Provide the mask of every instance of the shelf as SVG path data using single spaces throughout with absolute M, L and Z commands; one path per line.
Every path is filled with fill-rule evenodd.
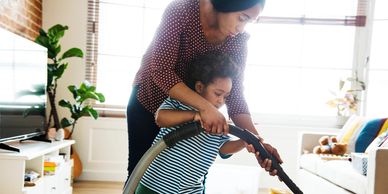
M 71 145 L 76 142 L 73 140 L 65 140 L 63 141 L 56 141 L 51 143 L 34 141 L 13 142 L 8 144 L 20 149 L 20 153 L 3 150 L 0 151 L 0 171 L 2 172 L 0 175 L 1 189 L 0 193 L 25 194 L 68 194 L 72 192 L 71 181 L 71 173 L 73 161 L 70 158 Z M 44 175 L 44 162 L 46 158 L 59 156 L 63 155 L 64 159 L 57 168 L 54 175 Z M 34 186 L 24 186 L 24 177 L 26 170 L 32 170 L 36 172 L 40 175 L 40 178 L 36 181 Z
M 34 141 L 12 142 L 6 144 L 16 147 L 20 149 L 20 153 L 14 152 L 12 152 L 4 150 L 0 150 L 0 160 L 3 159 L 11 159 L 26 160 L 30 160 L 39 156 L 47 154 L 58 150 L 71 145 L 75 143 L 75 141 L 73 140 L 64 140 L 62 141 L 55 141 L 51 143 Z

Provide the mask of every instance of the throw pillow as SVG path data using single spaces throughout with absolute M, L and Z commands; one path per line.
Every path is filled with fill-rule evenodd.
M 379 136 L 384 133 L 388 130 L 388 119 L 386 119 L 377 136 Z
M 339 142 L 344 138 L 342 137 L 346 136 L 344 135 L 349 133 L 349 131 L 354 130 L 355 126 L 356 125 L 360 122 L 358 121 L 362 118 L 360 116 L 352 115 L 346 122 L 341 129 L 337 135 L 337 139 Z
M 371 119 L 363 126 L 355 142 L 355 152 L 365 152 L 366 149 L 373 140 L 374 140 L 381 128 L 386 119 Z
M 340 143 L 344 143 L 348 144 L 347 154 L 355 151 L 355 142 L 360 132 L 362 127 L 364 124 L 365 118 L 363 117 L 357 116 L 353 118 L 353 119 L 346 123 L 339 133 L 339 134 L 337 137 L 337 138 Z

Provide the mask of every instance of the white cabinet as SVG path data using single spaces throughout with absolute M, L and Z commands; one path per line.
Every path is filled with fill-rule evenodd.
M 5 151 L 0 149 L 0 194 L 72 194 L 71 179 L 72 161 L 70 158 L 70 146 L 76 142 L 73 140 L 65 140 L 63 141 L 56 141 L 51 143 L 32 141 L 16 142 L 8 143 L 11 145 L 20 149 L 20 153 Z M 45 158 L 47 158 L 61 155 L 65 159 L 56 168 L 54 175 L 43 175 Z M 35 186 L 24 186 L 24 175 L 27 168 L 40 174 L 40 178 L 35 182 Z

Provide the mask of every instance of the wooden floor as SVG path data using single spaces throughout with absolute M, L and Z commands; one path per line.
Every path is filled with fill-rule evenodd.
M 113 182 L 93 181 L 77 181 L 73 183 L 73 194 L 122 194 L 123 183 L 121 182 Z M 262 192 L 261 190 L 258 194 L 268 194 L 268 190 L 264 190 L 264 188 Z
M 122 194 L 123 183 L 121 182 L 109 182 L 91 181 L 77 181 L 73 183 L 73 194 Z

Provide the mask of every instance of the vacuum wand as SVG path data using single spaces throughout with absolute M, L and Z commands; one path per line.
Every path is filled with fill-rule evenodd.
M 229 129 L 230 133 L 238 137 L 248 143 L 248 144 L 252 144 L 256 151 L 260 152 L 260 157 L 262 160 L 269 159 L 272 161 L 271 169 L 277 169 L 277 175 L 288 187 L 293 193 L 299 194 L 303 193 L 284 171 L 280 165 L 278 160 L 267 151 L 255 135 L 251 132 L 245 129 L 242 129 L 238 127 L 233 125 L 229 125 Z M 168 147 L 172 147 L 177 142 L 181 140 L 195 135 L 199 133 L 204 130 L 198 122 L 195 122 L 190 124 L 183 126 L 184 127 L 176 132 L 178 133 L 171 133 L 165 136 L 164 140 L 168 146 Z
M 124 188 L 123 194 L 133 194 L 138 184 L 146 169 L 152 161 L 161 151 L 167 147 L 173 147 L 176 143 L 180 141 L 197 135 L 204 130 L 201 126 L 199 122 L 195 122 L 181 126 L 177 131 L 173 131 L 166 135 L 148 150 L 143 156 L 136 166 Z M 262 160 L 269 159 L 272 161 L 271 169 L 277 169 L 277 175 L 288 187 L 293 193 L 298 194 L 303 194 L 303 193 L 284 171 L 275 157 L 270 154 L 264 147 L 256 136 L 249 131 L 238 127 L 237 126 L 229 125 L 229 130 L 231 134 L 243 140 L 249 144 L 252 144 L 256 151 L 260 153 L 260 157 Z
M 249 144 L 252 144 L 256 151 L 257 151 L 261 154 L 259 156 L 262 160 L 269 159 L 272 161 L 271 169 L 276 169 L 277 171 L 277 175 L 288 187 L 293 193 L 298 194 L 303 194 L 303 193 L 294 182 L 293 182 L 280 165 L 277 159 L 271 154 L 267 151 L 261 143 L 256 136 L 249 131 L 238 127 L 237 126 L 229 125 L 229 127 L 230 133 L 236 136 L 245 141 Z

